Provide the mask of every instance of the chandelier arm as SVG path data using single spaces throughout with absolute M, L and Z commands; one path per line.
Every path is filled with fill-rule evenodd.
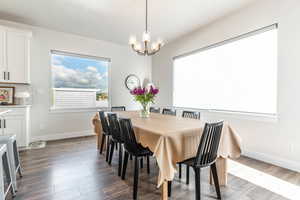
M 145 56 L 147 53 L 144 51 L 138 51 L 140 50 L 136 51 L 139 55 L 141 55 Z
M 153 55 L 159 51 L 160 51 L 161 47 L 161 44 L 158 44 L 158 48 L 154 50 L 152 50 L 149 54 L 149 55 Z

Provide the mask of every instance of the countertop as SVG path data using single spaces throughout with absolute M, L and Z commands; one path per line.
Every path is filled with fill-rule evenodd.
M 1 116 L 10 112 L 12 111 L 10 110 L 4 110 L 6 111 L 1 111 L 0 113 L 0 117 Z
M 31 107 L 31 105 L 0 105 L 0 108 L 20 108 Z

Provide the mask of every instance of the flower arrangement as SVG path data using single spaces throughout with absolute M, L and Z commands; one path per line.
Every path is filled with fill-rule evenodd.
M 150 111 L 149 113 L 149 109 L 150 103 L 154 103 L 154 100 L 159 91 L 159 89 L 152 86 L 148 89 L 145 87 L 139 87 L 135 88 L 129 92 L 134 96 L 135 101 L 139 102 L 142 106 L 141 115 L 141 117 L 149 117 Z

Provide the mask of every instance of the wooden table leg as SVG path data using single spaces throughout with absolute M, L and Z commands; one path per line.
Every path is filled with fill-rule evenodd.
M 166 181 L 164 181 L 161 187 L 162 191 L 161 198 L 161 200 L 167 200 L 168 198 L 168 182 Z
M 228 173 L 228 160 L 227 158 L 223 158 L 219 157 L 216 162 L 217 171 L 218 175 L 219 181 L 220 186 L 225 186 L 227 185 Z M 212 174 L 210 172 L 210 184 L 213 184 Z
M 97 145 L 97 150 L 101 149 L 100 148 L 100 138 L 98 134 L 96 135 Z

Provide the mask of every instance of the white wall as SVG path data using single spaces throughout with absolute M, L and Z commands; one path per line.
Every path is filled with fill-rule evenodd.
M 65 33 L 48 30 L 36 27 L 28 26 L 0 20 L 0 24 L 28 29 L 33 31 L 33 35 L 31 43 L 31 80 L 33 91 L 33 103 L 31 111 L 31 131 L 30 135 L 32 140 L 47 139 L 55 139 L 65 137 L 89 134 L 93 132 L 91 123 L 91 119 L 95 112 L 54 113 L 50 113 L 50 91 L 51 87 L 50 50 L 59 50 L 76 53 L 111 58 L 112 62 L 111 67 L 111 105 L 124 105 L 129 109 L 136 109 L 137 105 L 124 85 L 125 77 L 129 74 L 137 74 L 141 80 L 151 78 L 151 61 L 149 58 L 136 55 L 128 46 L 123 46 L 116 44 L 82 37 Z
M 172 57 L 230 38 L 275 23 L 279 23 L 278 86 L 278 121 L 260 121 L 260 119 L 217 113 L 203 113 L 204 120 L 217 119 L 223 119 L 227 120 L 243 139 L 243 153 L 250 156 L 288 168 L 300 171 L 300 94 L 299 90 L 300 82 L 300 27 L 299 23 L 300 15 L 300 1 L 296 0 L 262 0 L 255 3 L 246 8 L 221 19 L 165 46 L 160 53 L 155 56 L 152 61 L 152 70 L 153 82 L 157 84 L 160 88 L 160 92 L 157 104 L 161 106 L 172 106 Z

